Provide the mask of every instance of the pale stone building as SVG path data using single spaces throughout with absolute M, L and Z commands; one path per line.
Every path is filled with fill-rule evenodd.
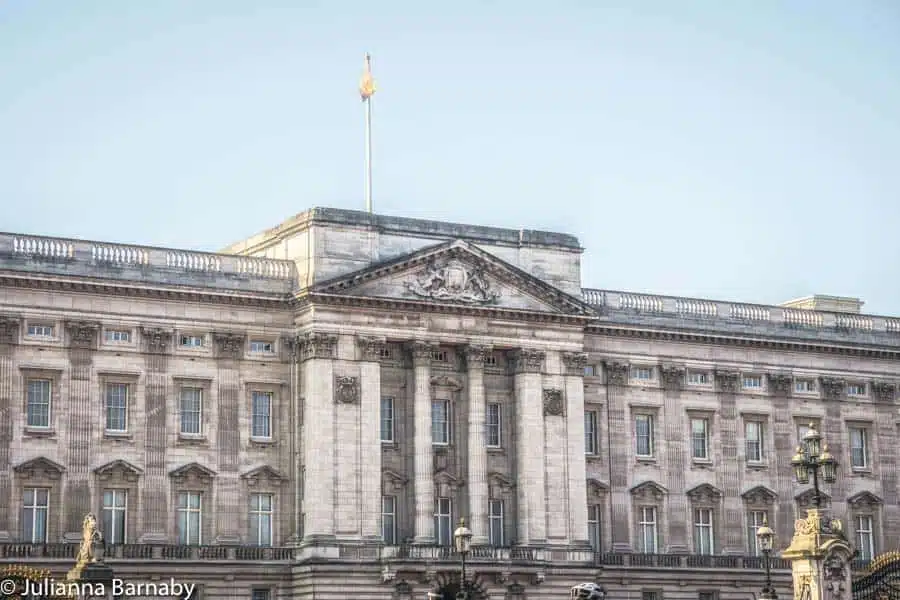
M 808 422 L 818 425 L 841 466 L 838 482 L 825 491 L 865 559 L 900 539 L 897 469 L 900 417 L 895 384 L 900 368 L 900 319 L 865 315 L 854 298 L 814 297 L 775 307 L 581 288 L 580 241 L 564 234 L 459 225 L 315 208 L 217 254 L 11 234 L 0 236 L 0 551 L 7 562 L 25 562 L 64 573 L 71 565 L 84 513 L 96 512 L 109 543 L 108 563 L 129 581 L 155 581 L 169 577 L 201 584 L 203 598 L 325 598 L 420 599 L 433 589 L 451 593 L 459 575 L 458 557 L 448 549 L 457 520 L 464 516 L 474 536 L 467 572 L 481 598 L 562 598 L 573 583 L 599 580 L 613 597 L 649 600 L 749 598 L 764 582 L 753 533 L 765 516 L 785 544 L 810 491 L 793 483 L 789 459 Z M 787 565 L 775 560 L 775 580 L 785 598 L 789 594 Z

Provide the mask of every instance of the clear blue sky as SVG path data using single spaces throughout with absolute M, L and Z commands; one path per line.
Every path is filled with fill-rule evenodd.
M 593 287 L 773 303 L 812 293 L 855 295 L 866 301 L 865 312 L 900 314 L 900 205 L 900 3 L 893 0 L 569 1 L 488 0 L 477 2 L 239 0 L 0 0 L 0 230 L 215 250 L 315 205 L 363 209 L 363 110 L 356 90 L 365 51 L 371 52 L 379 91 L 375 98 L 375 209 L 379 213 L 574 233 L 585 247 L 584 284 Z

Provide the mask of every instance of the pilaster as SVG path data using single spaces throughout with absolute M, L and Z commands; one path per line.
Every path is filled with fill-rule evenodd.
M 877 437 L 877 454 L 875 463 L 878 469 L 877 476 L 881 479 L 883 500 L 882 509 L 882 540 L 900 540 L 900 495 L 898 495 L 898 451 L 900 447 L 899 429 L 896 422 L 897 408 L 896 400 L 897 386 L 892 382 L 874 382 L 872 388 L 877 404 L 875 408 L 878 421 L 874 424 Z
M 513 353 L 515 402 L 516 410 L 516 441 L 518 544 L 527 546 L 546 542 L 546 502 L 544 461 L 544 427 L 542 377 L 544 353 L 535 350 L 523 349 Z
M 7 542 L 11 540 L 11 530 L 13 526 L 11 516 L 12 475 L 10 469 L 11 457 L 10 453 L 12 436 L 13 378 L 13 365 L 20 324 L 19 318 L 5 315 L 0 317 L 0 542 Z
M 690 511 L 687 503 L 685 474 L 690 466 L 687 459 L 685 415 L 681 400 L 681 392 L 684 382 L 685 368 L 675 365 L 662 365 L 660 369 L 660 376 L 664 391 L 664 412 L 665 468 L 669 475 L 668 514 L 668 552 L 675 553 L 688 552 L 691 546 L 689 521 Z
M 724 491 L 722 529 L 722 552 L 726 554 L 746 554 L 744 538 L 744 513 L 741 496 L 741 484 L 744 465 L 740 458 L 739 447 L 739 436 L 740 418 L 737 409 L 736 391 L 738 375 L 734 373 L 720 371 L 716 373 L 719 399 L 719 424 L 722 458 L 722 464 L 719 468 L 720 478 L 720 489 Z
M 65 517 L 64 540 L 72 541 L 81 539 L 84 515 L 91 512 L 90 464 L 93 441 L 91 386 L 93 355 L 98 343 L 99 324 L 90 322 L 66 322 L 66 331 L 68 338 L 69 368 L 67 400 L 65 410 L 67 416 L 65 429 L 66 435 L 67 474 L 65 488 Z
M 822 377 L 820 382 L 825 409 L 825 416 L 823 420 L 821 432 L 823 445 L 827 445 L 832 455 L 836 457 L 842 457 L 845 443 L 844 426 L 842 416 L 842 403 L 846 397 L 846 382 L 842 379 Z M 837 477 L 835 483 L 830 486 L 832 502 L 831 507 L 835 514 L 845 514 L 848 494 L 848 484 L 850 478 L 846 474 Z M 839 465 L 839 469 L 844 468 L 849 472 L 849 466 Z
M 487 457 L 485 434 L 485 418 L 484 360 L 490 349 L 482 346 L 468 346 L 465 351 L 467 369 L 469 410 L 468 414 L 467 479 L 470 518 L 469 525 L 473 533 L 472 546 L 485 545 L 489 542 L 487 506 L 488 502 Z
M 633 432 L 632 425 L 628 422 L 626 400 L 626 389 L 629 365 L 617 362 L 607 362 L 604 366 L 605 372 L 607 407 L 609 418 L 609 432 L 622 432 L 630 442 L 610 444 L 610 465 L 615 465 L 610 470 L 610 543 L 613 552 L 629 552 L 633 549 L 630 540 L 630 514 L 631 498 L 629 492 L 629 477 Z
M 414 542 L 420 544 L 433 544 L 435 540 L 434 523 L 434 486 L 433 473 L 434 467 L 431 413 L 431 362 L 434 345 L 418 341 L 410 345 L 414 371 L 414 477 L 415 517 Z
M 217 362 L 216 390 L 217 394 L 217 446 L 218 474 L 215 479 L 216 493 L 216 543 L 235 544 L 241 542 L 241 533 L 238 528 L 239 520 L 234 517 L 242 512 L 241 491 L 239 474 L 241 437 L 240 420 L 240 399 L 239 362 L 244 353 L 245 335 L 225 332 L 216 332 L 213 337 Z
M 769 392 L 772 396 L 773 416 L 773 432 L 774 454 L 769 462 L 769 467 L 775 474 L 774 483 L 777 496 L 777 513 L 772 524 L 776 531 L 789 531 L 793 527 L 794 517 L 794 473 L 789 461 L 784 459 L 795 454 L 794 438 L 795 432 L 793 419 L 790 406 L 791 378 L 786 375 L 771 375 L 769 379 Z
M 168 542 L 167 532 L 169 523 L 169 481 L 167 475 L 167 429 L 168 355 L 172 338 L 172 332 L 157 328 L 141 327 L 141 341 L 145 364 L 145 409 L 146 419 L 144 425 L 145 463 L 144 480 L 141 490 L 141 504 L 143 515 L 144 532 L 139 539 L 139 543 Z
M 361 475 L 361 534 L 364 539 L 381 539 L 381 509 L 382 451 L 379 432 L 381 403 L 381 375 L 380 358 L 386 342 L 381 339 L 360 337 L 356 339 L 360 363 L 360 422 L 361 428 L 359 442 L 360 469 Z
M 587 355 L 583 353 L 563 353 L 562 358 L 564 377 L 564 389 L 566 401 L 566 410 L 565 414 L 566 426 L 567 458 L 565 462 L 567 466 L 568 520 L 569 539 L 570 543 L 581 546 L 588 546 L 587 531 L 587 491 L 586 484 L 587 476 L 585 452 L 584 405 L 584 370 L 587 363 Z

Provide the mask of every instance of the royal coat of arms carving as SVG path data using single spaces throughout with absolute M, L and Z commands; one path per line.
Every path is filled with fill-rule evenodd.
M 413 295 L 429 299 L 464 303 L 469 304 L 490 304 L 497 300 L 499 293 L 491 288 L 490 284 L 480 269 L 469 266 L 457 259 L 451 259 L 445 262 L 434 262 L 429 265 L 424 273 L 414 281 L 405 283 L 406 287 Z
M 343 404 L 352 404 L 359 402 L 360 391 L 359 381 L 357 377 L 336 375 L 334 383 L 334 395 L 336 403 Z

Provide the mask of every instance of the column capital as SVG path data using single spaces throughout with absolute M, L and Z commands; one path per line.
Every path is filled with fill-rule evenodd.
M 735 371 L 730 371 L 718 370 L 714 372 L 719 392 L 732 393 L 736 392 L 738 387 L 739 373 Z
M 545 356 L 545 353 L 534 349 L 519 349 L 511 352 L 511 360 L 514 367 L 514 373 L 518 374 L 523 373 L 541 373 Z
M 213 334 L 217 358 L 239 359 L 243 355 L 245 335 L 231 332 L 217 332 Z
M 293 335 L 283 335 L 281 338 L 281 345 L 282 355 L 292 363 L 297 362 L 299 357 L 300 341 L 298 337 Z
M 468 370 L 477 369 L 483 369 L 485 360 L 493 350 L 490 346 L 473 344 L 465 347 L 464 352 Z
M 588 356 L 586 353 L 576 352 L 565 352 L 561 354 L 562 360 L 567 375 L 583 377 L 585 368 L 587 364 Z
M 873 381 L 871 385 L 873 396 L 879 401 L 888 403 L 892 403 L 896 396 L 897 386 L 895 382 L 883 381 Z
M 68 333 L 70 347 L 93 349 L 97 346 L 100 323 L 95 322 L 75 321 L 70 321 L 65 323 L 65 327 Z
M 386 340 L 383 338 L 373 337 L 357 336 L 356 341 L 362 361 L 379 362 L 386 347 Z
M 319 358 L 324 359 L 328 359 L 335 358 L 337 346 L 337 336 L 320 332 L 310 332 L 299 338 L 301 351 L 300 353 L 302 361 Z
M 15 344 L 18 340 L 18 332 L 20 325 L 20 318 L 12 315 L 0 315 L 0 343 Z
M 768 388 L 772 395 L 781 396 L 785 396 L 790 392 L 792 379 L 789 374 L 779 373 L 772 373 L 767 375 L 768 379 Z
M 627 363 L 615 362 L 605 362 L 604 366 L 606 373 L 606 379 L 608 384 L 613 385 L 623 385 L 627 384 L 628 378 L 629 365 Z
M 414 366 L 425 366 L 430 365 L 432 358 L 432 354 L 437 348 L 437 344 L 420 340 L 409 342 L 407 345 L 411 354 Z
M 665 389 L 675 391 L 680 390 L 683 386 L 686 369 L 682 365 L 668 364 L 660 365 L 660 375 L 661 381 Z
M 845 380 L 839 378 L 823 377 L 820 379 L 823 398 L 830 400 L 839 400 L 843 395 L 845 388 Z
M 145 352 L 152 354 L 164 354 L 167 350 L 172 338 L 172 332 L 161 328 L 141 326 L 141 337 Z

